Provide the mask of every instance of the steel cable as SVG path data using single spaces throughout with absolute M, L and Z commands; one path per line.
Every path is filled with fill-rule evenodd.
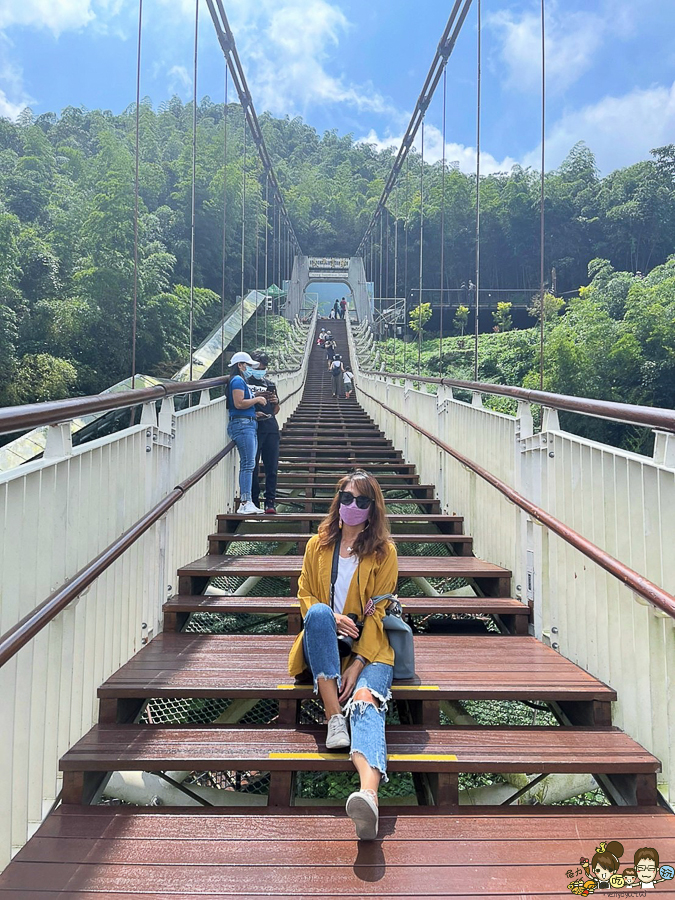
M 225 319 L 226 271 L 226 262 L 227 258 L 226 237 L 227 199 L 227 141 L 228 119 L 228 69 L 226 63 L 225 68 L 224 91 L 224 107 L 223 124 L 224 128 L 223 149 L 224 170 L 223 175 L 223 209 L 222 232 L 221 313 L 221 375 L 224 375 L 225 363 L 225 347 L 224 343 L 225 327 Z
M 476 153 L 476 207 L 475 244 L 476 278 L 474 287 L 475 297 L 474 351 L 474 381 L 478 381 L 478 352 L 479 318 L 480 266 L 480 163 L 481 141 L 481 26 L 481 0 L 477 0 L 477 130 Z
M 135 134 L 135 174 L 134 197 L 134 261 L 133 294 L 132 337 L 131 382 L 131 388 L 135 390 L 136 374 L 137 311 L 138 287 L 138 229 L 139 207 L 139 160 L 140 138 L 140 86 L 141 64 L 141 43 L 143 0 L 139 0 L 136 87 Z
M 194 332 L 194 277 L 195 243 L 196 179 L 197 124 L 197 87 L 198 43 L 199 0 L 195 1 L 195 27 L 193 73 L 193 97 L 192 124 L 193 128 L 192 143 L 192 174 L 191 197 L 191 238 L 190 261 L 190 298 L 189 321 L 189 380 L 193 381 L 193 354 Z
M 240 286 L 241 290 L 241 317 L 240 340 L 240 350 L 243 350 L 244 326 L 244 302 L 245 280 L 245 248 L 246 226 L 246 157 L 247 153 L 246 140 L 246 118 L 244 109 L 242 106 L 243 118 L 243 147 L 242 170 L 242 216 L 241 239 L 241 282 Z
M 443 70 L 443 100 L 442 123 L 442 157 L 441 184 L 440 261 L 440 328 L 439 351 L 439 376 L 443 374 L 443 344 L 444 288 L 445 284 L 444 271 L 445 229 L 445 181 L 446 159 L 446 103 L 447 69 Z

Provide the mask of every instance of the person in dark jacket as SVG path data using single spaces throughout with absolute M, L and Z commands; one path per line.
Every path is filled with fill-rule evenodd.
M 261 458 L 265 472 L 265 502 L 264 509 L 266 514 L 276 514 L 276 489 L 279 454 L 280 434 L 276 416 L 279 410 L 279 402 L 276 386 L 267 376 L 268 357 L 263 350 L 253 351 L 251 356 L 259 365 L 258 369 L 251 368 L 247 373 L 246 381 L 254 396 L 261 395 L 266 397 L 266 404 L 258 407 L 256 412 L 257 426 L 257 450 L 252 482 L 252 501 L 257 507 L 260 495 L 259 466 Z

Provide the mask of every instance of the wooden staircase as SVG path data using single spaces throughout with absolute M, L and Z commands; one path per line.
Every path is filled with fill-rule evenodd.
M 224 513 L 207 539 L 207 554 L 178 570 L 179 592 L 165 604 L 164 630 L 99 688 L 100 722 L 63 757 L 63 805 L 52 813 L 0 878 L 0 896 L 23 898 L 127 898 L 297 896 L 538 896 L 567 892 L 568 870 L 577 868 L 580 856 L 591 857 L 599 840 L 620 840 L 631 854 L 641 845 L 656 846 L 668 862 L 675 858 L 675 818 L 659 806 L 656 783 L 659 761 L 610 722 L 615 691 L 528 634 L 529 607 L 511 596 L 511 572 L 474 556 L 472 537 L 462 534 L 462 517 L 443 514 L 433 486 L 425 484 L 354 400 L 333 399 L 323 351 L 314 347 L 302 402 L 283 430 L 279 474 L 279 514 L 250 517 Z M 326 512 L 337 479 L 355 465 L 369 469 L 382 485 L 397 546 L 404 610 L 415 619 L 432 616 L 438 630 L 416 635 L 416 679 L 393 685 L 397 721 L 387 726 L 390 773 L 411 772 L 416 793 L 412 805 L 382 804 L 379 841 L 359 844 L 341 805 L 305 806 L 296 795 L 297 772 L 351 772 L 347 754 L 325 752 L 325 726 L 300 724 L 313 696 L 310 684 L 295 684 L 287 673 L 288 651 L 301 624 L 296 593 L 305 545 Z M 270 772 L 269 792 L 265 806 L 215 807 L 132 808 L 95 805 L 111 771 L 175 771 Z M 459 806 L 460 773 L 590 773 L 598 776 L 621 807 Z M 153 725 L 141 720 L 148 701 L 247 699 L 272 702 L 275 711 L 267 723 Z M 442 704 L 459 700 L 508 700 L 549 704 L 562 725 L 523 726 L 446 725 Z M 188 630 L 192 617 L 203 614 L 285 616 L 288 634 L 203 634 Z M 260 577 L 282 579 L 290 593 L 276 596 L 211 595 L 203 593 L 214 579 Z M 466 587 L 445 596 L 415 596 L 413 578 L 439 579 Z M 331 323 L 344 359 L 348 358 L 345 325 Z

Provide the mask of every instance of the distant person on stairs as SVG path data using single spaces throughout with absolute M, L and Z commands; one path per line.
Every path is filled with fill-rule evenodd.
M 252 503 L 258 507 L 260 494 L 259 473 L 259 465 L 262 458 L 265 472 L 265 514 L 276 514 L 276 492 L 280 439 L 280 434 L 276 416 L 279 410 L 279 403 L 276 385 L 266 377 L 268 362 L 267 354 L 260 349 L 252 354 L 252 358 L 259 363 L 259 368 L 248 367 L 246 375 L 247 384 L 255 395 L 261 394 L 266 397 L 267 403 L 256 410 L 257 427 L 257 450 L 252 480 Z
M 342 478 L 328 514 L 308 543 L 299 580 L 298 595 L 304 620 L 304 629 L 295 641 L 289 656 L 289 674 L 297 677 L 308 671 L 323 702 L 328 723 L 327 750 L 350 749 L 350 757 L 360 776 L 360 789 L 349 796 L 346 805 L 347 814 L 354 820 L 358 839 L 375 840 L 378 828 L 378 791 L 381 778 L 387 781 L 386 766 L 385 716 L 391 695 L 394 655 L 383 627 L 384 603 L 374 604 L 372 598 L 395 591 L 398 577 L 397 553 L 390 536 L 382 491 L 376 479 L 361 469 Z M 351 740 L 347 726 L 347 717 L 351 725 Z
M 344 320 L 346 315 L 347 305 L 348 305 L 346 299 L 343 297 L 340 302 L 340 318 Z
M 343 379 L 346 399 L 350 399 L 353 388 L 354 377 L 351 369 L 348 367 L 344 370 Z
M 245 375 L 249 367 L 258 369 L 259 365 L 247 352 L 241 351 L 234 354 L 230 361 L 229 368 L 230 380 L 227 386 L 226 403 L 229 414 L 227 432 L 230 438 L 236 443 L 240 459 L 239 486 L 241 503 L 237 511 L 241 515 L 261 514 L 262 510 L 252 503 L 252 477 L 256 459 L 257 441 L 256 409 L 268 403 L 266 397 L 262 395 L 255 396 L 245 381 Z
M 340 314 L 340 304 L 338 300 L 336 299 L 334 303 L 333 310 L 334 315 L 333 316 L 334 319 L 338 319 Z
M 340 354 L 336 354 L 330 364 L 330 371 L 332 379 L 332 396 L 338 398 L 340 397 L 344 373 L 344 369 L 341 356 Z

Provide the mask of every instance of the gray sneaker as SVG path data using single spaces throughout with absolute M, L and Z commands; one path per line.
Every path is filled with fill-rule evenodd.
M 378 805 L 375 799 L 375 792 L 371 790 L 358 790 L 349 796 L 346 803 L 346 812 L 355 824 L 356 833 L 358 840 L 375 840 L 377 836 L 379 823 L 379 814 Z
M 328 722 L 328 729 L 326 743 L 326 748 L 329 750 L 345 749 L 350 747 L 350 738 L 347 726 L 346 717 L 341 714 L 336 714 L 331 716 Z

